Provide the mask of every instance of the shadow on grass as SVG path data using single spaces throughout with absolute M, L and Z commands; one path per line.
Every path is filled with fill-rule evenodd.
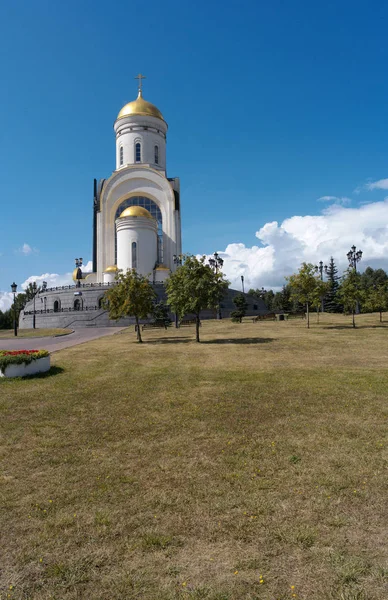
M 361 329 L 374 329 L 387 328 L 387 324 L 366 325 L 358 325 L 356 322 L 356 326 L 355 328 L 351 325 L 353 324 L 348 325 L 332 326 L 326 326 L 322 328 L 324 329 L 332 330 Z
M 203 344 L 258 344 L 268 343 L 276 340 L 273 338 L 222 338 L 224 339 L 201 340 L 200 343 Z M 145 344 L 172 344 L 191 343 L 195 343 L 195 336 L 191 337 L 179 338 L 169 337 L 161 338 L 157 340 L 145 340 Z
M 66 370 L 61 367 L 57 366 L 51 366 L 49 370 L 45 372 L 27 376 L 22 378 L 23 379 L 43 379 L 48 378 L 52 376 L 58 375 L 65 372 L 65 371 Z

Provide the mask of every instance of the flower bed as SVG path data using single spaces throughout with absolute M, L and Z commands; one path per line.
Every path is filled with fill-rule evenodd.
M 47 371 L 50 369 L 50 356 L 48 350 L 22 350 L 14 351 L 0 350 L 0 377 L 21 377 Z

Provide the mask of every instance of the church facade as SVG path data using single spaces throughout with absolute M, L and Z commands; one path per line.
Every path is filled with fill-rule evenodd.
M 108 179 L 94 180 L 93 195 L 93 273 L 82 273 L 82 260 L 78 259 L 76 268 L 73 273 L 74 285 L 42 289 L 33 301 L 29 302 L 20 316 L 19 327 L 24 328 L 31 327 L 35 318 L 36 327 L 70 327 L 123 325 L 131 323 L 132 319 L 123 319 L 117 322 L 110 321 L 107 311 L 102 308 L 101 303 L 108 286 L 113 285 L 118 270 L 136 269 L 140 274 L 148 276 L 160 300 L 165 300 L 164 282 L 177 266 L 176 257 L 182 254 L 180 195 L 179 178 L 168 178 L 166 145 L 168 125 L 158 108 L 143 98 L 142 83 L 143 76 L 139 75 L 138 97 L 121 109 L 114 123 L 116 168 Z M 234 308 L 232 297 L 238 293 L 230 289 L 224 305 L 224 316 L 228 316 Z M 263 302 L 251 298 L 253 314 L 267 312 Z M 208 311 L 207 318 L 216 316 L 212 311 Z

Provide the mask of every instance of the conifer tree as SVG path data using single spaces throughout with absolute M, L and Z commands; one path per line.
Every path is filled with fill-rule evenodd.
M 335 264 L 333 257 L 331 257 L 329 264 L 327 268 L 327 282 L 329 283 L 329 287 L 324 300 L 324 306 L 325 312 L 334 313 L 338 312 L 342 312 L 342 307 L 340 303 L 338 298 L 339 282 L 338 270 Z

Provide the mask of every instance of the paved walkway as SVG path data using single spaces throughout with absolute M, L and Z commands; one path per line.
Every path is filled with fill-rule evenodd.
M 96 327 L 92 328 L 83 328 L 75 330 L 73 333 L 63 336 L 57 337 L 23 338 L 16 337 L 11 339 L 0 339 L 0 348 L 6 350 L 35 349 L 46 349 L 53 352 L 69 347 L 110 335 L 114 335 L 124 329 L 124 327 Z

